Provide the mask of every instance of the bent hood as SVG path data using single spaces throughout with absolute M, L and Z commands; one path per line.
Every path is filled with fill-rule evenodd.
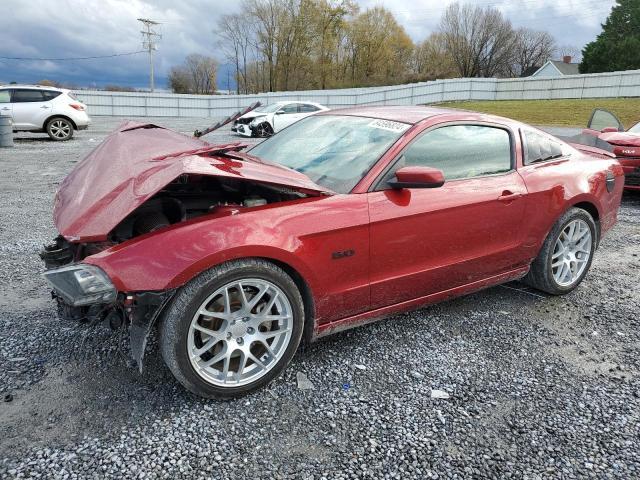
M 247 146 L 239 143 L 215 145 L 155 125 L 132 122 L 125 122 L 79 163 L 60 185 L 54 201 L 54 223 L 60 234 L 71 242 L 103 241 L 114 227 L 135 209 L 167 185 L 184 174 L 205 175 L 240 179 L 285 187 L 312 195 L 333 194 L 312 181 L 305 175 L 285 167 L 260 162 L 246 154 L 234 153 L 232 159 L 223 154 L 237 151 Z
M 264 113 L 257 112 L 251 111 L 239 117 L 240 119 L 251 120 L 252 120 L 256 118 L 262 118 L 267 117 L 268 114 Z
M 640 147 L 640 136 L 632 133 L 622 132 L 607 132 L 599 134 L 599 138 L 611 144 L 625 146 Z

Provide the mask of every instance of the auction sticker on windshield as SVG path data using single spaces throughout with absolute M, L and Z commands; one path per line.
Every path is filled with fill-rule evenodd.
M 370 127 L 377 128 L 386 130 L 400 133 L 406 131 L 410 125 L 404 123 L 379 119 L 375 119 L 367 125 Z

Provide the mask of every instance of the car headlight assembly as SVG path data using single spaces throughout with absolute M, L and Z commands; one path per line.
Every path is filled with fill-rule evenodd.
M 116 289 L 106 273 L 98 267 L 87 264 L 77 264 L 57 269 L 48 270 L 43 274 L 45 278 L 53 288 L 56 293 L 68 304 L 72 306 L 84 306 L 92 304 L 108 304 L 115 301 L 117 294 Z
M 256 117 L 250 122 L 250 126 L 256 127 L 254 126 L 256 126 L 263 121 L 264 121 L 264 117 Z

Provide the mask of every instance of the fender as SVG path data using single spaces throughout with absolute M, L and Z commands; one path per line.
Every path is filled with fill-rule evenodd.
M 369 246 L 369 219 L 367 198 L 363 195 L 334 195 L 302 199 L 284 204 L 276 204 L 245 211 L 236 215 L 220 214 L 197 218 L 148 233 L 87 257 L 83 261 L 100 267 L 107 273 L 119 292 L 165 291 L 178 288 L 199 274 L 215 265 L 234 259 L 256 257 L 274 260 L 295 270 L 313 293 L 317 321 L 330 321 L 341 315 L 356 314 L 367 308 L 369 300 L 368 258 Z M 336 260 L 334 253 L 349 251 L 350 255 Z
M 214 220 L 210 220 L 175 229 L 169 228 L 163 234 L 159 232 L 142 236 L 86 258 L 83 261 L 98 266 L 107 272 L 119 292 L 152 291 L 160 291 L 179 288 L 199 274 L 212 267 L 227 261 L 243 258 L 258 257 L 269 259 L 288 265 L 299 273 L 312 290 L 317 289 L 317 278 L 312 268 L 293 252 L 300 246 L 301 239 L 289 238 L 290 250 L 281 245 L 268 245 L 256 243 L 256 236 L 276 240 L 282 239 L 281 235 L 271 229 L 250 228 L 245 222 L 236 222 L 232 225 L 219 224 Z M 162 262 L 152 260 L 152 258 L 163 258 Z

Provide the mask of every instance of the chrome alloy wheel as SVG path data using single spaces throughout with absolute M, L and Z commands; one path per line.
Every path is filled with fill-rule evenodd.
M 66 122 L 61 120 L 56 120 L 51 123 L 49 128 L 51 135 L 58 139 L 62 139 L 66 138 L 70 135 L 72 127 Z
M 228 283 L 218 289 L 201 304 L 191 322 L 188 334 L 188 353 L 191 364 L 197 374 L 207 382 L 221 387 L 236 387 L 255 382 L 273 368 L 284 354 L 291 339 L 293 320 L 293 309 L 284 292 L 271 282 L 262 279 L 250 278 Z
M 579 280 L 588 264 L 591 255 L 592 239 L 592 233 L 587 223 L 583 220 L 579 219 L 575 219 L 570 222 L 564 227 L 555 243 L 551 263 L 551 268 L 554 279 L 559 286 L 566 287 Z

